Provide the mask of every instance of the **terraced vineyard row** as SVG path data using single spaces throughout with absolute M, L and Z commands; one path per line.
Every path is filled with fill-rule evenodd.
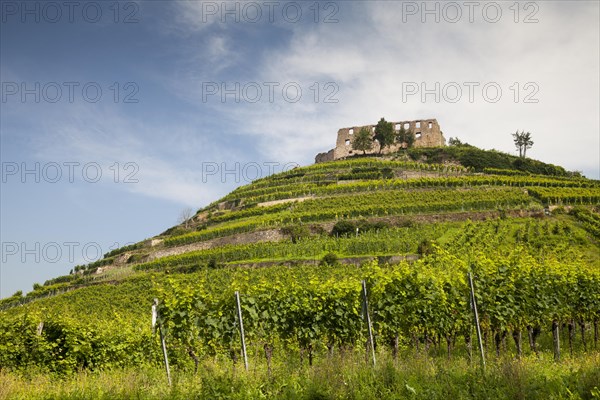
M 543 202 L 547 204 L 581 205 L 593 204 L 597 205 L 600 204 L 600 188 L 576 188 L 572 187 L 552 188 L 543 188 L 533 188 L 529 189 L 530 193 Z
M 369 158 L 362 158 L 351 160 L 337 161 L 334 163 L 327 163 L 317 164 L 299 169 L 293 169 L 276 175 L 258 179 L 251 184 L 239 188 L 230 193 L 227 198 L 245 195 L 246 190 L 253 190 L 261 188 L 275 188 L 291 184 L 333 182 L 338 181 L 342 176 L 352 174 L 353 170 L 357 173 L 365 172 L 400 171 L 409 171 L 436 172 L 440 174 L 450 175 L 465 174 L 468 169 L 458 165 L 427 164 L 415 162 L 395 161 L 385 161 Z
M 207 229 L 165 239 L 165 245 L 169 246 L 182 245 L 252 229 L 274 226 L 282 226 L 292 223 L 302 223 L 350 218 L 413 214 L 418 213 L 494 209 L 501 207 L 515 207 L 529 204 L 532 200 L 523 190 L 507 187 L 476 187 L 460 190 L 438 189 L 408 191 L 404 190 L 361 193 L 350 196 L 333 196 L 307 200 L 299 203 L 278 205 L 230 212 L 218 217 L 214 217 L 212 221 L 225 223 Z
M 551 254 L 559 259 L 572 260 L 574 251 L 578 251 L 579 243 L 584 240 L 582 231 L 565 230 L 567 225 L 535 222 L 525 219 L 504 223 L 500 220 L 475 224 L 470 222 L 435 224 L 422 224 L 404 228 L 383 228 L 377 231 L 362 232 L 355 236 L 337 238 L 332 236 L 319 235 L 298 239 L 296 243 L 289 241 L 226 246 L 215 249 L 197 251 L 162 258 L 135 266 L 135 270 L 191 270 L 203 267 L 210 263 L 253 262 L 268 260 L 300 260 L 304 259 L 319 260 L 326 254 L 331 252 L 341 257 L 406 255 L 427 252 L 426 248 L 418 249 L 426 241 L 438 241 L 444 245 L 451 245 L 454 251 L 464 253 L 484 244 L 488 247 L 498 246 L 513 242 L 513 246 L 524 245 L 534 248 L 544 256 Z M 565 234 L 569 234 L 570 240 L 564 240 Z
M 359 235 L 345 238 L 339 238 L 323 235 L 301 239 L 296 243 L 289 241 L 225 246 L 215 249 L 197 251 L 174 256 L 166 257 L 138 265 L 134 269 L 141 270 L 160 270 L 182 268 L 193 266 L 203 266 L 213 259 L 221 263 L 240 261 L 319 259 L 329 252 L 333 252 L 342 256 L 383 255 L 398 254 L 413 254 L 417 252 L 417 246 L 422 239 L 442 236 L 444 229 L 443 225 L 435 226 L 431 225 L 407 228 L 388 229 L 377 232 L 366 232 Z
M 288 184 L 274 187 L 262 188 L 249 187 L 245 190 L 237 193 L 232 193 L 223 199 L 231 201 L 243 200 L 245 204 L 253 204 L 262 202 L 308 196 L 324 196 L 345 193 L 352 193 L 375 190 L 386 190 L 424 188 L 453 187 L 491 186 L 536 187 L 577 187 L 600 188 L 600 183 L 594 181 L 574 179 L 567 180 L 543 177 L 488 175 L 467 175 L 458 177 L 430 177 L 407 179 L 393 179 L 365 180 L 340 184 L 336 181 L 309 183 Z

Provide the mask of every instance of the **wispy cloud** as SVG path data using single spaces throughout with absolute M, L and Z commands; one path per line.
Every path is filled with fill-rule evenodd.
M 130 182 L 117 186 L 125 190 L 145 196 L 163 199 L 194 207 L 214 201 L 221 190 L 202 181 L 199 154 L 210 154 L 219 160 L 219 147 L 212 145 L 200 135 L 191 134 L 188 127 L 174 123 L 164 126 L 148 124 L 128 117 L 110 107 L 99 108 L 80 105 L 70 117 L 55 119 L 47 122 L 48 129 L 35 147 L 35 155 L 37 159 L 56 162 L 75 161 L 83 163 L 98 163 L 102 167 L 104 174 L 101 182 L 112 183 L 115 178 L 114 168 L 109 171 L 109 167 L 118 162 L 122 181 L 128 176 Z M 125 169 L 127 163 L 132 166 Z
M 574 169 L 583 168 L 582 159 L 597 160 L 600 146 L 598 112 L 599 103 L 598 52 L 599 45 L 597 13 L 590 12 L 590 3 L 573 5 L 565 19 L 565 3 L 541 3 L 537 24 L 515 23 L 511 14 L 494 24 L 480 19 L 474 23 L 464 20 L 456 24 L 444 22 L 423 24 L 418 21 L 402 23 L 401 3 L 371 2 L 352 5 L 354 12 L 358 8 L 365 22 L 340 19 L 339 24 L 290 25 L 292 36 L 288 43 L 266 52 L 254 80 L 258 82 L 298 82 L 304 90 L 303 100 L 293 104 L 280 99 L 274 104 L 218 104 L 216 108 L 229 118 L 244 124 L 247 133 L 257 137 L 264 154 L 277 153 L 289 158 L 332 148 L 337 128 L 354 124 L 374 122 L 381 116 L 391 119 L 438 118 L 447 136 L 456 136 L 482 147 L 513 151 L 510 133 L 522 128 L 531 131 L 537 141 L 530 155 Z M 322 85 L 332 81 L 339 89 L 336 105 L 314 100 L 309 87 L 315 83 Z M 440 84 L 438 101 L 430 94 L 422 101 L 421 94 L 402 100 L 403 84 L 414 83 L 430 91 Z M 442 91 L 445 85 L 457 83 L 462 91 L 461 101 L 453 104 Z M 489 101 L 482 89 L 489 82 L 502 90 L 500 102 Z M 565 144 L 564 136 L 558 132 L 564 128 L 577 133 L 578 140 Z M 469 101 L 469 89 L 463 82 L 477 82 L 474 101 Z M 527 95 L 538 103 L 525 103 Z

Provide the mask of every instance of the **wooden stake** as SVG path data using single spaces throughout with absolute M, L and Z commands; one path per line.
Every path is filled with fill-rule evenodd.
M 163 332 L 162 326 L 159 322 L 158 326 L 160 337 L 161 344 L 163 355 L 166 371 L 169 386 L 173 385 L 172 384 L 169 365 L 165 338 Z M 158 319 L 158 313 L 157 309 L 158 303 L 158 299 L 154 298 L 154 303 L 152 307 L 152 317 L 153 329 Z
M 483 345 L 480 326 L 477 308 L 475 296 L 474 287 L 472 276 L 469 271 L 468 276 L 470 286 L 471 298 L 471 304 L 473 309 L 476 328 L 477 337 L 480 351 L 481 361 L 481 366 L 484 371 L 485 367 L 485 358 Z
M 240 332 L 241 336 L 242 354 L 243 355 L 244 363 L 246 371 L 249 371 L 247 356 L 244 331 L 242 316 L 240 298 L 239 293 L 237 290 L 235 293 L 239 323 Z
M 376 360 L 374 346 L 375 346 L 374 341 L 370 316 L 368 306 L 368 300 L 367 293 L 366 282 L 364 279 L 362 282 L 363 305 L 364 309 L 364 314 L 366 318 L 368 328 L 369 340 L 369 344 L 371 348 L 373 366 L 377 365 L 376 364 Z
M 560 350 L 559 329 L 559 324 L 557 320 L 553 320 L 552 325 L 553 342 L 554 346 L 554 358 L 556 362 L 560 361 Z

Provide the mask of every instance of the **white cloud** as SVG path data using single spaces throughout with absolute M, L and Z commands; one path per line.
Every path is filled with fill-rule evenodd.
M 545 161 L 563 165 L 570 169 L 584 169 L 593 174 L 599 158 L 599 37 L 598 4 L 545 3 L 540 5 L 539 24 L 515 24 L 506 5 L 504 19 L 496 24 L 479 21 L 475 23 L 400 23 L 399 9 L 387 2 L 377 3 L 361 3 L 366 23 L 322 24 L 307 32 L 307 26 L 294 27 L 294 35 L 287 48 L 274 50 L 265 58 L 259 81 L 300 82 L 305 89 L 313 82 L 336 82 L 340 88 L 338 105 L 318 103 L 290 104 L 280 102 L 281 111 L 275 113 L 268 107 L 258 107 L 254 104 L 230 113 L 248 126 L 250 131 L 259 137 L 266 153 L 276 153 L 291 157 L 333 147 L 337 129 L 344 126 L 376 121 L 381 116 L 391 119 L 437 118 L 447 136 L 456 136 L 482 147 L 513 151 L 510 134 L 517 129 L 532 131 L 536 143 L 530 155 Z M 402 102 L 401 91 L 405 82 L 425 83 L 430 90 L 438 81 L 442 88 L 446 83 L 458 82 L 463 90 L 462 100 L 455 104 L 443 99 L 437 103 L 430 94 L 423 103 L 418 95 Z M 481 87 L 487 83 L 497 83 L 502 89 L 502 99 L 496 103 L 484 99 Z M 467 102 L 468 88 L 462 82 L 479 82 L 474 103 Z M 527 105 L 523 99 L 529 94 L 540 103 Z M 516 104 L 513 97 L 518 89 L 519 99 Z M 563 12 L 570 6 L 567 18 Z

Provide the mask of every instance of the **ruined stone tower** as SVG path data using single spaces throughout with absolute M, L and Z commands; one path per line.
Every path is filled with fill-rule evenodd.
M 395 131 L 398 132 L 402 126 L 408 131 L 414 132 L 415 138 L 414 147 L 432 147 L 445 146 L 445 139 L 438 123 L 436 119 L 391 122 Z M 315 158 L 316 163 L 335 160 L 362 153 L 361 151 L 353 151 L 352 146 L 353 136 L 363 128 L 367 128 L 374 135 L 376 125 L 369 125 L 365 126 L 357 126 L 339 129 L 337 136 L 336 147 L 328 152 L 324 153 L 319 153 Z M 396 152 L 401 149 L 401 143 L 395 143 L 382 151 L 385 154 Z M 372 154 L 379 153 L 380 147 L 378 142 L 374 140 L 372 150 L 366 152 Z

